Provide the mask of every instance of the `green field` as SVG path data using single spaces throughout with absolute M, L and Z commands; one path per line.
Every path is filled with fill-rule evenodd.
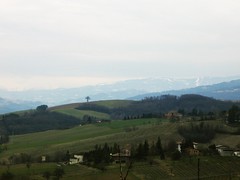
M 94 104 L 102 106 L 109 108 L 113 108 L 126 107 L 132 103 L 133 102 L 135 101 L 127 100 L 110 100 L 108 101 L 101 101 L 93 102 Z
M 38 156 L 46 154 L 52 154 L 58 150 L 65 151 L 69 150 L 72 152 L 80 152 L 89 150 L 93 148 L 96 144 L 103 144 L 106 142 L 110 144 L 116 143 L 121 144 L 134 144 L 142 142 L 146 139 L 155 140 L 159 135 L 162 139 L 171 138 L 180 138 L 176 131 L 178 124 L 170 123 L 165 120 L 155 119 L 135 119 L 133 120 L 121 120 L 103 123 L 99 123 L 90 125 L 79 126 L 71 129 L 61 130 L 53 130 L 44 132 L 34 133 L 22 135 L 11 136 L 9 144 L 7 144 L 8 150 L 1 153 L 0 158 L 8 157 L 16 153 L 28 153 Z
M 110 119 L 110 115 L 105 113 L 97 112 L 88 110 L 84 110 L 70 109 L 59 109 L 57 110 L 53 110 L 56 112 L 62 113 L 68 115 L 73 116 L 80 119 L 84 119 L 82 118 L 86 115 L 96 117 L 99 119 L 103 119 L 108 120 Z
M 128 107 L 126 106 L 130 105 L 130 104 L 135 101 L 127 100 L 109 100 L 105 101 L 97 101 L 87 102 L 90 104 L 95 104 L 101 106 L 103 106 L 109 108 Z M 68 109 L 74 109 L 78 107 L 82 104 L 85 104 L 83 103 L 71 103 L 73 104 L 69 104 L 57 106 L 49 108 L 49 110 Z
M 121 145 L 130 144 L 137 144 L 144 141 L 146 138 L 149 142 L 157 140 L 157 137 L 161 137 L 163 145 L 167 144 L 168 140 L 179 140 L 183 138 L 177 132 L 178 127 L 183 125 L 182 123 L 172 123 L 165 119 L 135 119 L 131 120 L 117 120 L 108 122 L 92 124 L 74 127 L 74 128 L 63 130 L 53 130 L 42 132 L 20 135 L 10 136 L 10 141 L 7 145 L 7 151 L 0 152 L 0 159 L 5 158 L 17 153 L 29 153 L 36 157 L 47 154 L 50 155 L 58 151 L 66 152 L 68 150 L 73 153 L 76 153 L 86 151 L 93 149 L 96 144 L 102 145 L 107 142 L 109 145 L 116 143 Z M 221 134 L 217 134 L 211 143 L 229 145 L 234 148 L 239 143 L 240 135 Z M 185 121 L 184 125 L 189 123 Z
M 77 118 L 82 119 L 86 115 L 95 117 L 99 119 L 110 120 L 110 115 L 105 113 L 98 112 L 89 110 L 81 110 L 75 109 L 81 104 L 79 103 L 74 103 L 76 104 L 71 104 L 59 106 L 51 108 L 49 109 L 52 111 L 65 114 L 68 115 L 73 116 Z M 110 109 L 113 108 L 125 107 L 131 104 L 134 101 L 120 100 L 111 100 L 109 101 L 105 101 L 89 102 L 89 104 L 94 104 L 105 107 L 110 108 Z
M 133 120 L 122 120 L 96 124 L 80 126 L 70 129 L 49 131 L 15 136 L 11 136 L 11 139 L 7 151 L 2 152 L 0 157 L 2 160 L 16 153 L 28 153 L 33 155 L 31 156 L 51 155 L 59 151 L 65 152 L 68 150 L 72 153 L 87 151 L 93 149 L 96 144 L 103 144 L 106 142 L 109 144 L 117 143 L 123 145 L 127 143 L 132 144 L 136 144 L 142 142 L 147 138 L 150 142 L 154 140 L 159 136 L 161 137 L 163 145 L 166 144 L 166 139 L 181 139 L 177 132 L 177 127 L 183 124 L 181 123 L 172 123 L 165 119 L 135 119 Z M 179 161 L 171 161 L 169 158 L 163 161 L 158 158 L 160 157 L 153 157 L 154 163 L 151 165 L 148 161 L 144 162 L 135 162 L 128 176 L 128 180 L 143 180 L 147 179 L 151 180 L 160 179 L 197 179 L 197 157 L 188 158 L 184 158 Z M 200 159 L 200 173 L 201 179 L 217 179 L 223 180 L 231 178 L 232 179 L 239 179 L 240 165 L 240 159 L 231 157 L 229 158 L 225 158 L 217 156 L 201 156 Z M 119 178 L 119 165 L 113 165 L 106 167 L 106 171 L 102 171 L 82 165 L 72 166 L 63 166 L 65 173 L 62 179 L 70 180 L 81 179 L 85 180 L 98 179 L 110 180 Z M 26 164 L 12 165 L 9 170 L 13 174 L 18 177 L 35 179 L 40 180 L 44 179 L 42 176 L 45 171 L 53 172 L 57 165 L 54 163 L 33 163 L 29 169 L 26 166 Z M 216 139 L 219 140 L 219 136 L 227 138 L 230 140 L 236 138 L 236 136 L 222 135 L 218 135 Z M 0 166 L 0 174 L 7 171 L 7 166 Z M 128 128 L 132 128 L 135 127 L 135 129 L 129 131 Z
M 154 164 L 150 164 L 146 161 L 147 162 L 134 162 L 127 179 L 130 180 L 136 180 L 177 179 L 181 180 L 182 179 L 197 179 L 198 175 L 198 158 L 200 159 L 199 168 L 199 175 L 201 179 L 208 180 L 228 180 L 226 179 L 238 180 L 240 177 L 240 162 L 239 158 L 229 157 L 207 157 L 201 156 L 199 157 L 185 158 L 179 161 L 163 160 L 159 160 L 159 157 L 154 157 Z M 65 172 L 62 179 L 69 180 L 74 180 L 78 179 L 83 180 L 90 180 L 95 179 L 100 180 L 104 179 L 105 180 L 119 179 L 120 173 L 118 164 L 114 164 L 109 166 L 103 171 L 82 165 L 68 165 L 62 166 Z M 57 168 L 57 164 L 53 163 L 33 163 L 28 170 L 25 164 L 15 165 L 10 166 L 9 171 L 10 172 L 15 175 L 16 179 L 25 179 L 31 177 L 31 179 L 41 180 L 43 179 L 42 174 L 47 171 L 53 174 L 54 170 Z M 6 166 L 0 166 L 0 174 L 7 171 L 8 167 Z M 126 173 L 126 168 L 123 164 L 123 175 L 127 174 Z
M 177 141 L 183 139 L 178 133 L 178 127 L 190 124 L 189 120 L 182 120 L 179 122 L 170 122 L 166 119 L 153 118 L 151 119 L 112 120 L 113 121 L 84 125 L 80 125 L 70 129 L 60 130 L 53 130 L 42 132 L 20 135 L 10 136 L 10 142 L 6 144 L 7 150 L 0 153 L 0 161 L 3 162 L 14 154 L 25 153 L 30 154 L 34 159 L 43 155 L 53 156 L 59 152 L 65 153 L 69 150 L 71 154 L 84 152 L 94 149 L 95 144 L 102 145 L 106 143 L 112 146 L 115 142 L 121 146 L 128 144 L 137 145 L 147 139 L 149 142 L 156 141 L 159 136 L 161 138 L 163 147 L 167 146 L 169 140 Z M 154 163 L 150 164 L 148 160 L 144 162 L 134 162 L 133 166 L 128 177 L 129 180 L 156 179 L 197 179 L 197 157 L 190 158 L 186 157 L 178 161 L 171 161 L 169 158 L 163 161 L 158 157 L 151 157 Z M 200 156 L 200 173 L 201 179 L 240 179 L 240 158 L 231 157 L 227 158 L 216 156 Z M 113 165 L 107 166 L 105 171 L 101 171 L 97 169 L 81 165 L 75 166 L 68 165 L 63 167 L 65 171 L 64 179 L 71 180 L 80 179 L 89 180 L 93 179 L 98 180 L 106 180 L 119 179 L 119 165 Z M 26 180 L 28 176 L 31 179 L 43 179 L 42 174 L 46 171 L 53 172 L 58 165 L 54 163 L 33 163 L 29 169 L 23 164 L 7 166 L 0 165 L 0 175 L 8 170 L 17 177 L 21 177 Z M 236 128 L 225 125 L 223 121 L 215 121 L 206 121 L 210 125 L 223 127 L 228 133 L 216 134 L 215 138 L 208 144 L 200 144 L 199 147 L 206 147 L 210 144 L 225 144 L 234 147 L 240 143 L 240 135 L 234 135 L 230 133 L 237 131 Z M 74 109 L 81 104 L 75 104 L 67 105 L 51 108 L 49 110 L 73 116 L 77 118 L 82 119 L 85 115 L 97 117 L 99 119 L 111 120 L 110 114 L 86 110 L 80 110 Z M 113 100 L 115 101 L 108 101 L 90 102 L 92 103 L 110 108 L 125 107 L 133 102 L 129 101 Z

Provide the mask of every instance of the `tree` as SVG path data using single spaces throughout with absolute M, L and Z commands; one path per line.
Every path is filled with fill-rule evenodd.
M 28 162 L 26 164 L 27 169 L 29 170 L 31 166 L 31 164 L 32 163 Z
M 234 123 L 236 119 L 237 120 L 239 118 L 240 114 L 240 112 L 239 114 L 240 110 L 238 106 L 234 105 L 229 109 L 228 114 L 228 122 L 230 123 Z
M 62 177 L 65 173 L 63 168 L 61 166 L 59 169 L 59 167 L 55 169 L 54 174 L 58 180 L 59 179 L 62 178 Z
M 9 142 L 9 136 L 6 132 L 5 134 L 0 134 L 0 145 L 5 143 Z
M 172 151 L 171 158 L 173 161 L 178 160 L 181 158 L 181 153 L 177 150 L 176 149 L 173 153 Z
M 103 149 L 102 150 L 103 156 L 105 163 L 109 163 L 110 161 L 110 149 L 107 143 L 105 143 Z
M 6 180 L 10 180 L 14 178 L 14 174 L 10 173 L 12 172 L 7 171 L 5 172 L 3 172 L 1 176 L 1 179 Z
M 165 159 L 164 151 L 163 150 L 160 137 L 159 136 L 156 144 L 156 149 L 157 155 L 160 155 L 160 157 L 162 160 Z
M 154 155 L 156 155 L 156 147 L 154 142 L 152 142 L 152 144 L 149 150 L 149 154 L 153 156 Z
M 87 100 L 88 103 L 89 101 L 91 98 L 88 96 L 84 98 Z
M 149 145 L 147 140 L 145 140 L 143 147 L 143 154 L 144 156 L 148 156 L 149 152 Z
M 47 179 L 45 180 L 49 180 L 51 175 L 52 174 L 48 171 L 46 171 L 43 173 L 43 177 Z
M 69 162 L 71 154 L 70 156 L 70 154 L 69 150 L 66 152 L 65 161 Z
M 179 109 L 178 112 L 179 113 L 183 115 L 184 117 L 185 113 L 185 110 L 183 109 Z
M 195 108 L 193 108 L 191 114 L 193 116 L 197 116 L 198 114 L 198 110 Z
M 41 105 L 37 107 L 36 110 L 40 112 L 45 112 L 47 110 L 48 106 L 46 105 Z
M 138 146 L 137 151 L 137 157 L 138 159 L 142 159 L 143 157 L 144 151 L 143 153 L 144 149 L 143 151 L 143 145 L 141 142 Z

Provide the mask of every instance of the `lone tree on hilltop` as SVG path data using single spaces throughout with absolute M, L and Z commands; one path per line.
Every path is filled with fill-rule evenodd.
M 88 103 L 91 98 L 88 96 L 85 98 L 87 101 Z

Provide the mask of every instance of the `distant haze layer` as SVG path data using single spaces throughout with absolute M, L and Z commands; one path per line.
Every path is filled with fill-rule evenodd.
M 181 77 L 226 76 L 239 75 L 240 60 L 240 10 L 240 1 L 234 0 L 203 0 L 199 1 L 187 0 L 169 0 L 165 1 L 153 0 L 100 0 L 73 0 L 69 1 L 65 0 L 13 0 L 9 1 L 2 1 L 0 7 L 0 88 L 19 90 L 35 88 L 40 89 L 63 87 L 76 87 L 93 84 L 106 83 L 126 79 L 153 77 Z

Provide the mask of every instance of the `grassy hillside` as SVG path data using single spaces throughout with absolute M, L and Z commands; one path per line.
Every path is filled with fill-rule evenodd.
M 131 103 L 132 105 L 133 101 L 125 100 L 110 100 L 108 101 L 100 101 L 85 103 L 77 103 L 59 106 L 53 107 L 48 109 L 51 111 L 62 113 L 64 114 L 73 116 L 80 119 L 83 119 L 84 116 L 91 116 L 95 117 L 99 119 L 103 119 L 108 120 L 110 119 L 110 114 L 101 112 L 97 112 L 92 110 L 81 110 L 75 109 L 84 104 L 95 105 L 111 109 L 117 108 L 128 107 Z
M 92 149 L 96 144 L 103 144 L 106 142 L 112 144 L 115 142 L 121 144 L 125 144 L 138 143 L 144 141 L 145 139 L 154 140 L 159 136 L 163 139 L 175 138 L 179 138 L 179 135 L 177 133 L 177 128 L 178 124 L 174 123 L 170 123 L 165 120 L 155 119 L 137 119 L 125 121 L 123 120 L 108 122 L 110 123 L 103 123 L 80 126 L 71 129 L 61 130 L 54 130 L 36 133 L 21 135 L 11 136 L 10 141 L 8 145 L 8 150 L 1 153 L 0 156 L 1 158 L 10 156 L 16 153 L 21 153 L 23 152 L 28 153 L 36 155 L 34 156 L 45 154 L 52 154 L 55 152 L 60 150 L 65 152 L 65 151 L 69 150 L 72 152 L 80 152 Z
M 104 101 L 96 101 L 88 102 L 88 104 L 95 104 L 101 106 L 108 107 L 106 108 L 111 108 L 126 107 L 133 103 L 135 101 L 129 100 L 106 100 Z M 82 104 L 87 104 L 85 103 L 71 103 L 73 104 L 69 104 L 57 106 L 49 108 L 49 110 L 53 110 L 68 109 L 73 109 L 78 107 Z
M 107 101 L 100 101 L 94 102 L 95 104 L 109 108 L 115 108 L 126 107 L 132 104 L 134 101 L 128 100 L 111 100 Z
M 178 140 L 182 139 L 178 132 L 179 127 L 200 123 L 197 121 L 191 121 L 187 118 L 180 121 L 172 122 L 170 120 L 162 118 L 146 118 L 123 120 L 113 120 L 111 118 L 111 114 L 90 110 L 81 110 L 75 109 L 82 104 L 71 104 L 55 107 L 49 109 L 51 113 L 58 113 L 63 114 L 67 121 L 70 116 L 79 120 L 83 119 L 85 115 L 95 117 L 100 119 L 112 120 L 107 122 L 97 123 L 82 125 L 77 125 L 71 129 L 53 130 L 28 134 L 10 136 L 10 142 L 6 144 L 7 150 L 0 152 L 0 162 L 16 154 L 23 153 L 29 154 L 34 158 L 44 155 L 54 156 L 59 153 L 66 153 L 68 150 L 71 153 L 80 153 L 94 149 L 95 144 L 102 145 L 106 143 L 112 146 L 115 142 L 121 146 L 128 144 L 136 145 L 147 139 L 149 143 L 156 141 L 157 137 L 161 137 L 163 147 L 167 146 L 170 140 Z M 196 178 L 196 174 L 197 158 L 185 158 L 176 162 L 169 159 L 162 161 L 157 157 L 153 157 L 153 165 L 147 161 L 134 163 L 133 167 L 130 172 L 128 179 L 132 180 L 143 179 L 185 179 L 187 176 L 190 180 Z M 219 179 L 221 174 L 223 179 L 229 178 L 229 172 L 240 172 L 240 162 L 237 158 L 232 159 L 217 157 L 201 157 L 201 176 L 207 179 Z M 92 179 L 119 179 L 119 165 L 114 165 L 108 166 L 106 171 L 102 171 L 84 166 L 80 165 L 78 166 L 68 166 L 64 167 L 66 174 L 63 179 L 76 179 L 76 178 L 89 180 Z M 227 126 L 223 121 L 213 120 L 215 121 L 205 121 L 209 126 L 220 126 L 224 133 L 217 133 L 213 140 L 207 144 L 200 144 L 200 147 L 204 146 L 206 147 L 210 144 L 225 144 L 234 147 L 240 143 L 240 135 L 234 135 L 238 127 Z M 42 173 L 47 170 L 53 172 L 57 164 L 49 163 L 45 164 L 32 164 L 30 170 L 26 168 L 25 164 L 11 166 L 10 172 L 18 176 L 30 176 L 34 179 L 43 179 Z M 126 109 L 129 107 L 134 108 L 135 101 L 109 101 L 89 102 L 92 104 L 110 109 Z M 147 101 L 140 109 L 149 105 L 154 105 L 153 101 Z M 0 174 L 6 170 L 7 166 L 0 166 Z M 20 116 L 25 113 L 21 112 Z M 151 106 L 147 107 L 151 110 Z M 136 104 L 141 104 L 141 101 Z
M 65 108 L 63 109 L 59 109 L 53 110 L 56 112 L 68 115 L 73 116 L 80 119 L 84 119 L 82 118 L 87 115 L 87 116 L 91 116 L 95 117 L 99 119 L 104 119 L 108 120 L 110 119 L 110 115 L 105 113 L 98 112 L 89 110 L 80 110 L 69 108 L 70 109 L 66 108 Z
M 181 123 L 172 123 L 163 119 L 154 118 L 152 119 L 141 119 L 121 120 L 92 124 L 81 126 L 75 125 L 74 128 L 62 130 L 51 130 L 43 132 L 20 135 L 12 136 L 10 137 L 10 141 L 8 145 L 8 150 L 1 153 L 0 158 L 4 157 L 8 157 L 16 153 L 21 153 L 23 152 L 33 154 L 37 156 L 44 154 L 52 154 L 59 150 L 64 151 L 70 150 L 72 152 L 80 152 L 92 149 L 97 144 L 104 144 L 105 142 L 112 144 L 115 142 L 119 144 L 136 144 L 142 142 L 146 139 L 150 140 L 155 140 L 159 135 L 165 144 L 171 139 L 179 139 L 183 138 L 178 133 L 178 127 L 182 125 Z M 89 110 L 79 110 L 74 108 L 79 107 L 80 103 L 75 104 L 63 105 L 58 107 L 50 108 L 50 112 L 56 112 L 73 117 L 80 120 L 86 115 L 95 117 L 99 119 L 104 119 L 111 120 L 111 114 Z M 100 101 L 87 103 L 110 108 L 108 109 L 133 107 L 136 102 L 135 101 L 115 100 L 110 101 Z M 222 144 L 225 140 L 227 145 L 234 146 L 240 143 L 236 135 L 226 134 L 217 134 L 212 143 Z M 223 124 L 223 122 L 211 121 L 212 124 Z M 150 104 L 161 101 L 157 99 L 153 99 Z M 150 102 L 147 99 L 145 106 Z M 137 104 L 141 104 L 141 102 L 137 102 Z M 189 122 L 185 122 L 186 125 Z M 68 121 L 67 117 L 66 121 Z
M 152 165 L 147 162 L 135 162 L 130 170 L 127 180 L 145 180 L 168 179 L 175 179 L 179 180 L 186 179 L 197 179 L 197 174 L 198 160 L 195 156 L 194 158 L 177 161 L 166 160 L 162 161 L 155 159 Z M 207 157 L 199 156 L 200 162 L 200 178 L 203 180 L 222 180 L 231 179 L 235 180 L 239 179 L 240 166 L 240 162 L 238 158 L 220 157 Z M 100 180 L 106 180 L 119 179 L 119 165 L 112 165 L 107 167 L 104 172 L 96 169 L 81 165 L 75 166 L 63 166 L 65 173 L 61 179 L 68 180 L 74 180 L 78 179 L 85 180 L 93 180 L 91 179 Z M 28 169 L 25 164 L 15 165 L 11 166 L 9 170 L 16 178 L 14 179 L 29 179 L 44 180 L 43 175 L 46 171 L 52 174 L 57 167 L 55 163 L 35 163 Z M 7 166 L 0 166 L 0 174 L 7 171 Z M 126 172 L 126 169 L 123 165 L 123 176 Z M 51 179 L 54 177 L 51 175 Z
M 159 135 L 162 140 L 163 146 L 166 146 L 169 140 L 179 140 L 183 138 L 178 133 L 178 127 L 183 125 L 182 123 L 172 123 L 164 119 L 158 119 L 145 119 L 123 120 L 79 126 L 74 128 L 63 130 L 54 130 L 36 133 L 21 135 L 11 136 L 10 141 L 7 145 L 8 150 L 0 153 L 0 159 L 5 158 L 17 153 L 26 153 L 31 154 L 36 157 L 47 154 L 50 155 L 60 151 L 65 153 L 68 149 L 72 153 L 77 153 L 93 149 L 96 144 L 100 144 L 102 145 L 106 142 L 109 144 L 117 143 L 121 145 L 130 144 L 137 144 L 144 141 L 146 138 L 150 142 L 156 140 Z M 234 147 L 239 143 L 239 135 L 223 134 L 217 134 L 215 138 L 210 142 L 217 144 L 225 144 Z M 209 124 L 220 124 L 223 122 L 214 121 Z M 184 124 L 185 125 L 191 122 L 185 122 Z M 227 127 L 231 130 L 233 128 Z

